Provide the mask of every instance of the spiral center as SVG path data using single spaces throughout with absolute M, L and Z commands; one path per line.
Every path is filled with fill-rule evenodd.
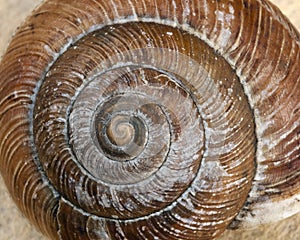
M 119 115 L 121 116 L 116 116 L 109 122 L 106 133 L 108 138 L 112 144 L 116 145 L 121 147 L 129 145 L 133 141 L 135 133 L 135 129 L 129 116 L 123 115 Z
M 137 96 L 129 98 L 121 95 L 117 96 L 111 97 L 99 107 L 95 116 L 95 121 L 94 123 L 96 135 L 96 141 L 98 144 L 101 151 L 109 158 L 116 161 L 128 161 L 133 159 L 140 155 L 144 148 L 147 142 L 147 136 L 148 134 L 146 124 L 140 115 L 138 115 L 136 106 L 134 103 L 139 101 Z

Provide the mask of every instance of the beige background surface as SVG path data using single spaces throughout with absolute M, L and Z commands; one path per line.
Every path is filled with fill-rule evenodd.
M 38 233 L 27 221 L 16 208 L 14 204 L 7 193 L 1 177 L 0 178 L 0 240 L 44 240 L 45 238 Z M 223 240 L 243 240 L 247 239 L 256 240 L 295 240 L 300 239 L 300 214 L 299 214 L 284 221 L 255 229 L 234 231 L 226 231 L 225 234 L 220 238 Z M 0 55 L 2 55 L 14 31 L 17 27 L 32 10 L 36 6 L 40 4 L 41 0 L 0 0 Z M 290 19 L 300 31 L 300 0 L 272 0 Z

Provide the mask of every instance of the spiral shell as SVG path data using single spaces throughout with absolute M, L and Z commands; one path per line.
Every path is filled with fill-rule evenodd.
M 87 0 L 83 1 L 49 0 L 36 9 L 16 33 L 0 65 L 0 125 L 0 169 L 6 184 L 14 200 L 23 213 L 46 235 L 54 239 L 212 239 L 220 235 L 229 225 L 234 228 L 273 221 L 289 216 L 299 211 L 300 126 L 299 84 L 300 69 L 299 34 L 270 2 L 254 0 L 234 1 L 179 0 L 167 1 L 117 1 Z M 271 209 L 280 209 L 270 215 Z

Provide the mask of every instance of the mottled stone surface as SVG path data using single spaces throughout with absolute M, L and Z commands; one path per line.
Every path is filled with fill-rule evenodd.
M 1 215 L 0 222 L 0 239 L 3 240 L 15 239 L 26 240 L 33 240 L 44 239 L 21 215 L 7 193 L 1 178 L 0 179 L 0 211 Z M 257 229 L 233 231 L 227 231 L 220 239 L 227 240 L 240 239 L 256 239 L 260 240 L 269 239 L 279 240 L 284 239 L 289 240 L 300 239 L 300 214 L 278 223 L 261 227 Z M 0 0 L 0 28 L 1 32 L 0 45 L 0 54 L 2 55 L 15 29 L 30 12 L 33 8 L 41 2 L 40 0 Z M 300 9 L 300 0 L 272 0 L 276 5 L 280 7 L 283 12 L 288 16 L 298 29 L 300 29 L 300 15 L 298 13 Z

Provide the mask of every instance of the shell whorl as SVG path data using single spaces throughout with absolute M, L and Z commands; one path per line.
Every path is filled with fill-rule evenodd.
M 298 211 L 299 185 L 299 75 L 299 35 L 275 7 L 264 1 L 219 2 L 195 1 L 168 1 L 161 3 L 154 1 L 64 1 L 48 0 L 36 9 L 15 35 L 0 65 L 0 124 L 0 169 L 11 194 L 21 210 L 45 234 L 55 239 L 207 239 L 217 237 L 231 223 L 232 227 L 271 221 L 265 214 L 268 204 L 280 208 L 284 204 L 290 207 L 289 215 Z

